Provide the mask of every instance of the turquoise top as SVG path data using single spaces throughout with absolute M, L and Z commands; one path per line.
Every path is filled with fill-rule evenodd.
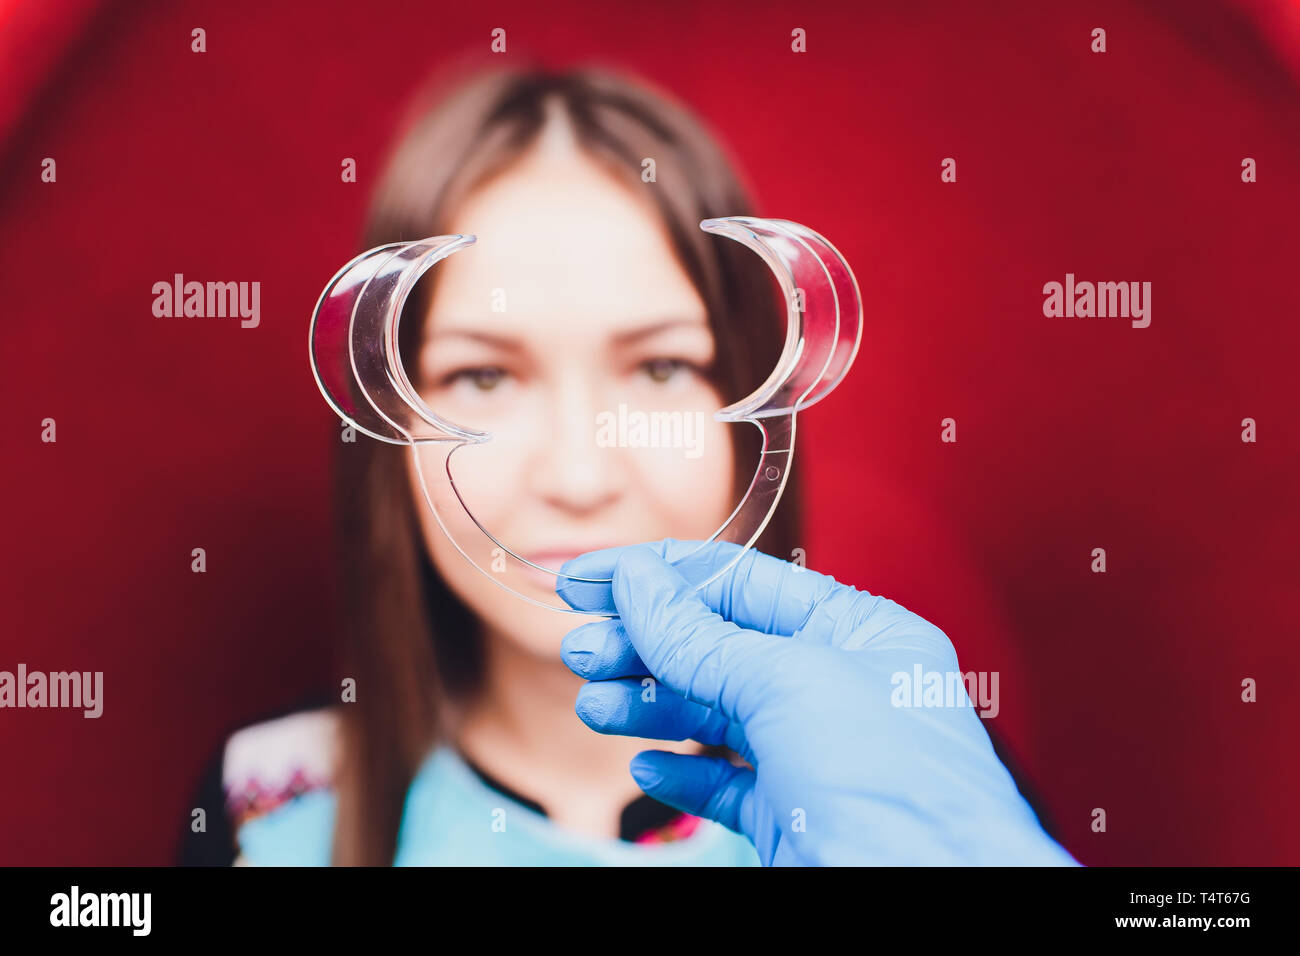
M 712 821 L 702 820 L 692 834 L 672 842 L 643 844 L 571 831 L 485 784 L 454 749 L 444 744 L 434 749 L 422 764 L 408 790 L 399 832 L 395 865 L 569 866 L 600 865 L 649 865 L 756 866 L 761 864 L 750 840 Z M 329 866 L 336 802 L 333 789 L 312 790 L 241 826 L 237 834 L 243 863 L 255 865 Z

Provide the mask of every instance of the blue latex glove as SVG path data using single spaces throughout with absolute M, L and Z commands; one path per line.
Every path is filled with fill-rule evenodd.
M 561 580 L 556 592 L 574 609 L 620 616 L 576 628 L 563 639 L 562 657 L 571 670 L 588 680 L 578 695 L 576 711 L 597 732 L 730 746 L 754 768 L 738 767 L 721 758 L 646 750 L 632 760 L 631 773 L 646 793 L 685 812 L 711 819 L 751 838 L 763 864 L 1075 865 L 1074 859 L 1045 833 L 997 756 L 968 697 L 960 695 L 963 706 L 895 707 L 902 692 L 894 674 L 959 671 L 955 650 L 943 631 L 892 601 L 837 583 L 834 579 L 751 549 L 725 576 L 697 593 L 670 563 L 694 549 L 698 542 L 666 541 L 592 552 L 565 563 L 562 573 L 614 579 L 605 585 Z M 735 545 L 714 543 L 689 560 L 690 573 L 722 566 L 737 550 Z M 645 675 L 653 675 L 653 701 L 646 701 Z

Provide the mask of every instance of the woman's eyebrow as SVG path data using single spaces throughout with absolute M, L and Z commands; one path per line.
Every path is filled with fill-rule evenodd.
M 451 338 L 462 338 L 480 342 L 507 351 L 523 351 L 523 345 L 515 338 L 490 333 L 475 329 L 461 328 L 433 329 L 428 336 L 427 341 Z
M 666 330 L 677 327 L 691 327 L 698 328 L 706 333 L 710 330 L 705 319 L 669 318 L 627 331 L 616 333 L 611 337 L 617 345 L 628 345 Z
M 614 333 L 611 338 L 616 346 L 625 347 L 665 331 L 675 328 L 696 328 L 707 334 L 710 330 L 706 319 L 676 318 L 667 318 L 631 329 Z M 482 343 L 506 351 L 518 352 L 525 350 L 525 346 L 516 338 L 466 327 L 445 327 L 431 329 L 426 341 L 430 342 L 452 338 L 465 339 Z

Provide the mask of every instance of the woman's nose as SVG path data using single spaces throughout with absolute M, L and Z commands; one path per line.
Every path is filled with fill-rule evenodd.
M 604 447 L 597 440 L 597 420 L 603 409 L 601 391 L 591 383 L 579 380 L 567 380 L 556 385 L 550 392 L 548 409 L 536 448 L 532 471 L 532 486 L 535 493 L 553 506 L 577 513 L 591 513 L 608 506 L 623 493 L 626 474 L 618 447 Z

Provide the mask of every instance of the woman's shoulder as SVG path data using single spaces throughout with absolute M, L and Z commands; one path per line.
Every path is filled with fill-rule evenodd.
M 194 865 L 224 865 L 260 862 L 250 849 L 255 845 L 260 853 L 272 845 L 271 836 L 290 824 L 298 831 L 291 845 L 307 849 L 323 840 L 325 857 L 332 828 L 333 785 L 338 751 L 339 714 L 337 707 L 317 706 L 296 709 L 256 721 L 231 732 L 207 764 L 194 806 L 203 810 L 204 826 L 196 831 L 193 818 L 182 842 L 180 863 Z M 314 826 L 320 839 L 306 839 Z M 320 857 L 320 852 L 307 852 L 307 857 Z
M 333 784 L 339 715 L 333 707 L 297 711 L 243 727 L 228 736 L 222 754 L 222 786 L 227 814 L 236 828 L 251 820 L 266 814 L 304 794 L 329 787 Z

